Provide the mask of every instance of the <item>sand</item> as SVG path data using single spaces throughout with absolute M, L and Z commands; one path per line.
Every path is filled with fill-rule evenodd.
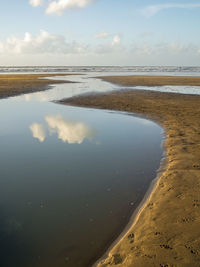
M 138 115 L 143 116 L 158 122 L 162 126 L 165 131 L 165 144 L 167 162 L 149 197 L 147 198 L 128 231 L 123 236 L 108 252 L 98 264 L 98 267 L 113 266 L 134 266 L 138 267 L 143 266 L 189 266 L 200 266 L 200 96 L 133 90 L 125 90 L 116 92 L 86 96 L 81 96 L 61 101 L 62 104 L 97 108 L 118 110 L 132 112 Z M 124 77 L 107 77 L 104 79 L 117 83 L 125 85 L 135 85 L 135 81 L 131 83 L 132 78 Z M 159 82 L 159 76 L 155 81 Z
M 67 76 L 68 74 L 0 74 L 0 98 L 4 98 L 6 97 L 13 96 L 26 93 L 30 93 L 44 90 L 49 89 L 49 86 L 55 84 L 64 83 L 68 83 L 68 81 L 55 80 L 51 80 L 45 79 L 44 78 L 59 76 Z
M 184 76 L 153 76 L 136 75 L 132 76 L 107 76 L 101 77 L 103 80 L 114 83 L 119 85 L 130 86 L 162 86 L 166 85 L 183 86 L 200 86 L 200 77 Z

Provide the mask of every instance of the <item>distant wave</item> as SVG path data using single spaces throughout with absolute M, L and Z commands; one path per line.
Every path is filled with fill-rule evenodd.
M 142 72 L 157 73 L 155 72 L 164 73 L 192 73 L 200 73 L 200 67 L 180 66 L 122 66 L 124 67 L 118 66 L 30 66 L 22 67 L 18 66 L 14 67 L 2 66 L 0 68 L 0 73 L 58 73 L 67 72 L 65 73 L 71 72 L 69 73 L 77 72 L 81 73 L 96 72 L 127 72 L 144 73 Z

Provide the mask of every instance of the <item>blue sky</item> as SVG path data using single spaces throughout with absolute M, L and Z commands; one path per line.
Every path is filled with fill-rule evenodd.
M 185 1 L 185 0 L 160 1 L 146 0 L 141 1 L 137 0 L 22 0 L 18 1 L 9 0 L 2 1 L 0 11 L 0 65 L 199 65 L 200 59 L 200 37 L 199 33 L 200 19 L 200 0 Z

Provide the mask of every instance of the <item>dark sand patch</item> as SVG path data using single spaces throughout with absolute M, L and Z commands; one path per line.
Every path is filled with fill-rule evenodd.
M 157 121 L 165 130 L 166 137 L 165 144 L 168 162 L 156 184 L 151 194 L 138 214 L 132 226 L 122 238 L 108 253 L 107 257 L 98 264 L 98 266 L 134 266 L 138 267 L 143 266 L 199 266 L 200 260 L 200 169 L 200 96 L 153 92 L 150 91 L 129 90 L 105 94 L 77 97 L 61 101 L 60 103 L 69 105 L 126 111 L 133 112 Z M 123 85 L 132 84 L 124 78 Z M 118 79 L 111 81 L 118 83 Z M 106 77 L 105 80 L 111 79 L 110 77 Z

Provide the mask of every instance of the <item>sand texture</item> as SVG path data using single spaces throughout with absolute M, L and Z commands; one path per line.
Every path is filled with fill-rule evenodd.
M 105 259 L 98 264 L 98 267 L 113 266 L 149 267 L 150 266 L 186 266 L 190 267 L 200 266 L 200 96 L 133 90 L 126 90 L 105 94 L 77 97 L 61 101 L 62 104 L 126 111 L 135 113 L 157 121 L 164 128 L 166 137 L 165 143 L 167 163 L 151 194 L 142 207 L 131 227 L 128 231 L 122 238 L 108 253 Z M 118 83 L 120 79 L 120 84 L 127 84 L 131 85 L 129 78 L 116 78 L 116 81 L 109 77 L 105 79 Z
M 110 76 L 100 77 L 104 80 L 116 84 L 127 86 L 162 86 L 166 85 L 183 86 L 200 86 L 200 77 L 184 76 L 153 76 L 135 75 L 133 76 Z
M 57 76 L 66 76 L 69 74 L 1 74 L 0 77 L 0 98 L 4 98 L 6 97 L 13 96 L 25 93 L 28 93 L 49 89 L 49 85 L 51 85 L 61 83 L 67 83 L 68 81 L 42 79 L 45 78 Z

